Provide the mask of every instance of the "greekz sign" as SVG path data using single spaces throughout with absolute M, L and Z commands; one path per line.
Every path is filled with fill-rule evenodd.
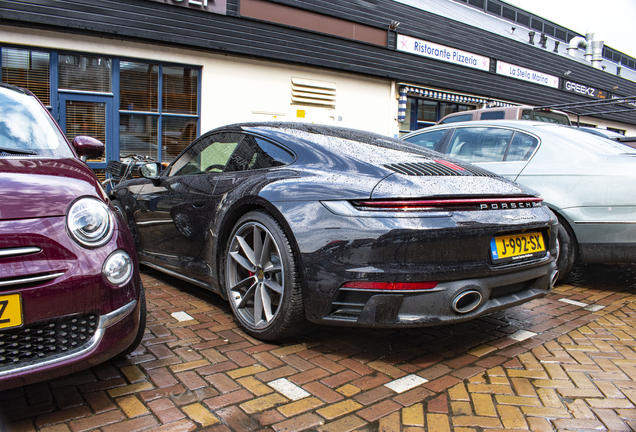
M 609 93 L 605 91 L 597 89 L 597 88 L 573 82 L 566 80 L 564 84 L 564 89 L 567 91 L 586 96 L 591 98 L 600 99 L 609 99 Z

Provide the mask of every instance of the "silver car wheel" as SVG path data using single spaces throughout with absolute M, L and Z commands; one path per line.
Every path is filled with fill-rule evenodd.
M 235 233 L 231 240 L 226 259 L 226 280 L 228 288 L 229 299 L 237 316 L 245 326 L 251 329 L 258 330 L 267 328 L 279 313 L 284 288 L 284 271 L 279 248 L 271 232 L 262 224 L 250 221 L 241 226 Z

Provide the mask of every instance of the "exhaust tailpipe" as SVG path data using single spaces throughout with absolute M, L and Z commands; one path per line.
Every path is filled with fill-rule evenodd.
M 471 312 L 479 306 L 482 300 L 482 295 L 479 291 L 475 290 L 469 290 L 463 292 L 455 297 L 452 303 L 452 310 L 458 313 L 463 314 Z

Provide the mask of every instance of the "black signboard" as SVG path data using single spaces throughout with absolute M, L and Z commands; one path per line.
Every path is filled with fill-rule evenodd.
M 609 92 L 592 87 L 566 80 L 564 82 L 564 90 L 574 93 L 580 94 L 591 98 L 598 99 L 609 99 L 610 97 Z

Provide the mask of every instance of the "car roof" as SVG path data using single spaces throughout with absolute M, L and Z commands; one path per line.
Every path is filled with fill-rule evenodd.
M 412 132 L 402 137 L 414 135 L 427 131 L 439 129 L 444 129 L 462 127 L 467 127 L 471 126 L 476 127 L 486 127 L 490 126 L 507 127 L 532 130 L 537 127 L 564 127 L 571 128 L 571 126 L 561 124 L 537 121 L 525 120 L 508 120 L 503 119 L 499 120 L 475 120 L 449 123 L 432 126 Z
M 459 166 L 474 175 L 485 175 L 483 171 L 451 157 L 411 143 L 376 133 L 336 126 L 286 122 L 252 122 L 250 123 L 239 123 L 218 128 L 209 132 L 211 134 L 218 132 L 248 132 L 268 138 L 285 146 L 295 152 L 304 164 L 322 165 L 338 163 L 349 168 L 354 167 L 349 163 L 354 161 L 367 167 L 364 171 L 368 173 L 372 171 L 377 175 L 386 175 L 387 165 L 394 164 L 444 160 Z M 375 170 L 368 171 L 372 165 Z M 488 176 L 496 176 L 488 172 Z
M 376 133 L 356 129 L 337 126 L 310 123 L 288 122 L 247 122 L 232 124 L 219 129 L 231 128 L 264 132 L 274 130 L 278 130 L 286 134 L 301 136 L 307 133 L 334 137 L 367 143 L 371 143 L 375 144 L 379 141 L 384 142 L 392 142 L 398 145 L 402 144 L 400 140 Z
M 218 128 L 211 132 L 221 132 L 230 130 L 252 132 L 268 137 L 276 141 L 284 139 L 286 144 L 294 143 L 297 145 L 309 148 L 323 147 L 333 151 L 335 147 L 323 138 L 329 137 L 356 143 L 367 144 L 393 150 L 412 153 L 427 157 L 439 154 L 415 145 L 410 144 L 398 139 L 372 132 L 337 126 L 290 122 L 250 122 L 248 123 L 238 123 Z

